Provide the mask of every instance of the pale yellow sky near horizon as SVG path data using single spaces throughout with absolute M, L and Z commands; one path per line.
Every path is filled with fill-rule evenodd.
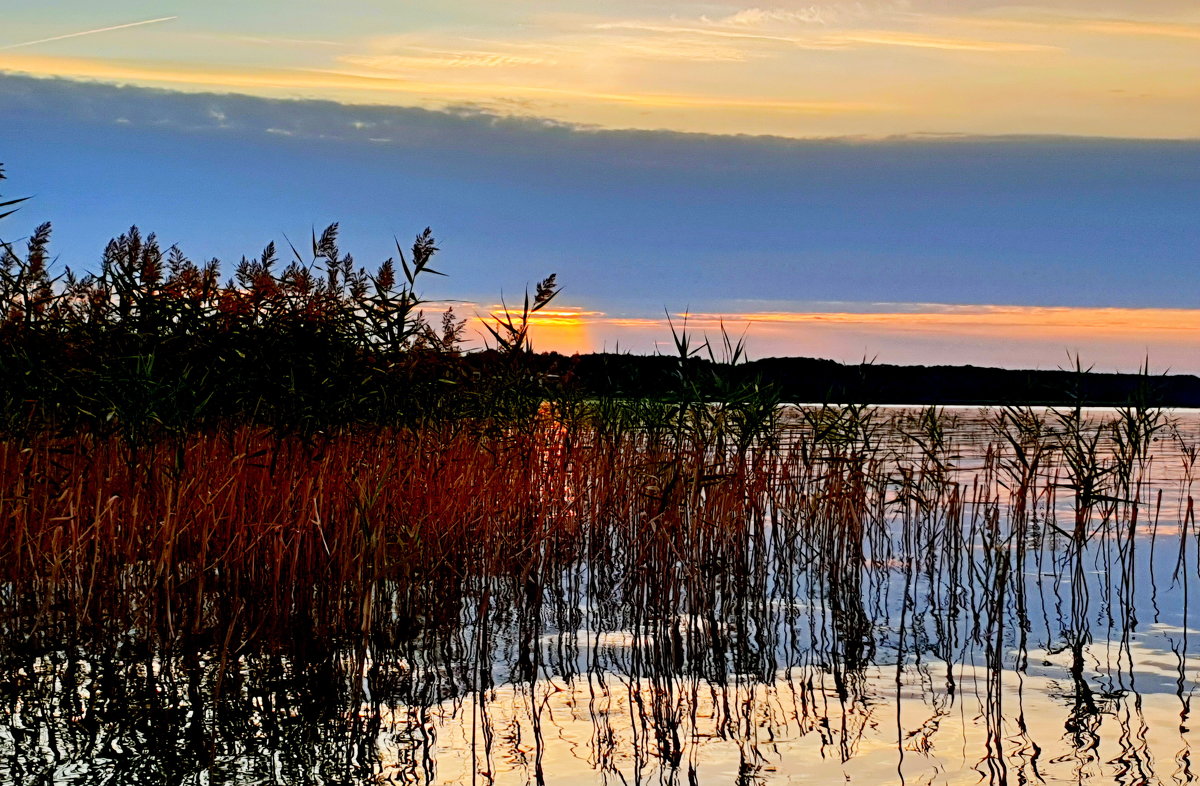
M 861 361 L 897 364 L 961 364 L 1050 370 L 1071 367 L 1076 356 L 1084 367 L 1094 366 L 1096 371 L 1135 373 L 1147 362 L 1152 373 L 1200 373 L 1196 336 L 1200 336 L 1200 309 L 1134 308 L 1087 308 L 1020 306 L 922 304 L 876 304 L 851 310 L 836 310 L 836 303 L 788 311 L 751 311 L 716 313 L 677 313 L 667 316 L 616 316 L 600 310 L 561 306 L 532 316 L 530 336 L 536 350 L 568 354 L 596 351 L 674 354 L 671 328 L 691 334 L 693 347 L 710 340 L 716 357 L 720 360 L 724 332 L 734 343 L 743 339 L 750 358 L 804 355 L 854 364 Z M 502 305 L 453 304 L 457 315 L 468 318 L 467 347 L 483 347 L 488 336 L 482 322 L 502 310 Z M 440 306 L 430 303 L 430 314 Z
M 314 1 L 300 8 L 277 2 L 242 4 L 122 0 L 101 6 L 71 1 L 8 10 L 0 42 L 0 71 L 171 88 L 407 106 L 474 109 L 607 127 L 794 136 L 883 136 L 920 133 L 1035 134 L 1168 138 L 1200 138 L 1200 3 L 1163 0 L 1000 2 L 993 0 L 893 0 L 816 3 L 581 2 L 488 4 L 464 1 L 391 3 L 380 0 Z

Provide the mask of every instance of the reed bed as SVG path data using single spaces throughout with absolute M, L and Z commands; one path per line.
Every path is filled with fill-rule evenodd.
M 1120 411 L 1101 419 L 1082 411 L 1001 410 L 982 416 L 844 406 L 775 409 L 770 431 L 740 440 L 735 404 L 545 401 L 527 420 L 338 432 L 314 441 L 251 425 L 141 445 L 135 462 L 119 435 L 47 435 L 0 442 L 0 572 L 5 673 L 25 675 L 8 685 L 11 719 L 42 726 L 67 716 L 111 719 L 134 679 L 157 686 L 149 715 L 205 742 L 208 766 L 245 748 L 247 728 L 275 728 L 267 748 L 289 751 L 297 783 L 379 778 L 385 755 L 406 760 L 396 783 L 436 778 L 436 738 L 448 719 L 471 713 L 473 772 L 490 777 L 510 766 L 541 782 L 556 696 L 583 687 L 591 702 L 626 704 L 631 721 L 593 714 L 597 770 L 626 773 L 629 742 L 640 765 L 661 774 L 697 772 L 703 739 L 739 740 L 750 772 L 762 766 L 762 728 L 821 736 L 827 755 L 849 763 L 876 725 L 880 667 L 891 662 L 897 687 L 917 678 L 934 714 L 897 727 L 899 755 L 921 757 L 967 685 L 981 703 L 980 776 L 1001 783 L 1036 746 L 1005 683 L 1005 674 L 1024 673 L 1031 657 L 1062 659 L 1071 743 L 1081 771 L 1097 767 L 1102 720 L 1124 706 L 1102 685 L 1092 649 L 1097 621 L 1132 669 L 1139 589 L 1139 549 L 1158 549 L 1185 588 L 1197 571 L 1190 485 L 1191 436 L 1149 410 Z M 340 769 L 333 780 L 303 776 L 298 712 L 309 712 Z M 1157 444 L 1170 439 L 1184 463 L 1178 490 L 1151 486 Z M 199 702 L 213 719 L 198 729 L 172 708 Z M 154 737 L 125 741 L 151 752 Z M 159 767 L 186 766 L 161 752 Z M 22 753 L 36 769 L 37 744 Z M 1134 733 L 1125 753 L 1141 757 Z
M 531 362 L 529 318 L 556 296 L 554 276 L 490 322 L 492 351 L 465 355 L 455 314 L 431 327 L 415 289 L 438 248 L 428 230 L 369 273 L 338 248 L 336 226 L 312 237 L 311 258 L 282 264 L 272 245 L 221 284 L 218 263 L 198 264 L 132 229 L 108 246 L 99 274 L 55 280 L 48 270 L 49 227 L 38 229 L 23 252 L 0 245 L 0 782 L 433 783 L 439 776 L 439 739 L 460 735 L 467 762 L 459 780 L 548 783 L 570 717 L 589 729 L 571 748 L 602 781 L 701 782 L 705 745 L 733 745 L 739 783 L 764 782 L 787 744 L 814 739 L 813 758 L 848 766 L 894 728 L 895 770 L 938 768 L 939 729 L 958 723 L 977 744 L 971 782 L 1042 782 L 1047 768 L 1078 783 L 1093 777 L 1151 783 L 1157 766 L 1135 680 L 1147 619 L 1169 648 L 1181 732 L 1172 777 L 1192 781 L 1187 734 L 1196 664 L 1188 653 L 1189 595 L 1200 574 L 1192 490 L 1199 438 L 1154 405 L 1150 390 L 1111 412 L 1014 406 L 980 412 L 882 409 L 857 402 L 787 407 L 770 387 L 692 362 L 700 355 L 738 365 L 745 347 L 724 335 L 710 343 L 672 324 L 676 375 L 653 397 L 592 396 Z M 1020 686 L 1049 672 L 1063 720 L 1051 758 Z
M 252 426 L 142 446 L 132 461 L 128 445 L 118 437 L 42 435 L 23 441 L 0 441 L 0 582 L 33 594 L 10 596 L 10 615 L 61 611 L 82 629 L 111 619 L 147 630 L 224 637 L 213 625 L 210 595 L 251 598 L 253 608 L 237 611 L 276 633 L 303 620 L 319 635 L 369 630 L 383 598 L 373 598 L 378 583 L 403 581 L 408 588 L 444 577 L 451 583 L 473 574 L 529 576 L 530 572 L 577 557 L 580 544 L 613 549 L 615 537 L 649 560 L 679 556 L 702 563 L 708 551 L 743 537 L 747 508 L 767 473 L 746 460 L 704 465 L 627 438 L 584 446 L 544 409 L 526 428 L 490 433 L 458 428 L 356 432 L 326 437 L 315 444 Z M 598 526 L 615 528 L 602 539 L 587 531 Z

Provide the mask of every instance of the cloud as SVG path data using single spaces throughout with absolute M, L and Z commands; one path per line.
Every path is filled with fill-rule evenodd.
M 717 338 L 722 332 L 745 336 L 754 357 L 803 354 L 854 363 L 868 356 L 885 363 L 966 363 L 1024 368 L 1056 368 L 1063 364 L 1070 352 L 1080 352 L 1086 363 L 1098 362 L 1103 370 L 1135 371 L 1148 354 L 1155 366 L 1193 373 L 1200 369 L 1195 359 L 1200 329 L 1200 309 L 1151 309 L 1085 308 L 936 304 L 843 304 L 857 310 L 777 311 L 773 312 L 735 311 L 674 314 L 677 327 L 686 315 L 688 330 L 700 337 Z M 581 311 L 565 321 L 533 326 L 531 334 L 541 348 L 569 352 L 595 351 L 616 346 L 637 352 L 652 351 L 669 340 L 670 326 L 665 317 L 611 317 L 602 313 Z
M 180 33 L 150 52 L 102 57 L 40 57 L 0 51 L 0 71 L 196 90 L 230 90 L 272 97 L 325 97 L 348 103 L 378 103 L 439 109 L 466 104 L 613 128 L 666 128 L 723 133 L 771 133 L 800 137 L 921 132 L 1099 134 L 1103 135 L 1187 137 L 1195 135 L 1196 66 L 1171 54 L 1108 46 L 1109 36 L 1155 36 L 1190 44 L 1195 26 L 1178 19 L 1147 22 L 1079 16 L 1070 26 L 1038 11 L 978 0 L 917 0 L 910 2 L 858 2 L 731 6 L 701 16 L 697 7 L 659 6 L 623 19 L 620 6 L 587 14 L 505 9 L 494 21 L 468 29 L 432 20 L 396 34 L 381 24 L 341 41 L 319 37 L 306 53 L 302 36 L 217 35 L 225 46 L 207 46 L 194 38 L 207 33 Z M 1126 111 L 1131 96 L 1140 96 L 1137 113 Z
M 812 6 L 797 10 L 748 8 L 727 16 L 712 20 L 712 24 L 735 26 L 758 27 L 771 23 L 828 24 L 831 19 L 830 11 L 819 6 Z M 709 22 L 708 17 L 702 17 L 702 21 Z
M 576 150 L 581 145 L 600 150 L 620 148 L 619 159 L 633 155 L 640 165 L 682 166 L 690 170 L 701 164 L 715 172 L 740 171 L 745 165 L 772 170 L 779 166 L 778 156 L 795 166 L 811 160 L 811 156 L 893 148 L 920 151 L 967 149 L 980 146 L 1012 151 L 1042 149 L 1094 150 L 1098 161 L 1120 149 L 1192 150 L 1197 142 L 1122 142 L 1114 140 L 1057 138 L 1049 136 L 905 135 L 876 139 L 856 136 L 806 140 L 767 136 L 715 135 L 669 131 L 601 131 L 597 127 L 498 111 L 487 103 L 457 103 L 441 111 L 370 104 L 347 104 L 324 100 L 285 100 L 227 93 L 187 93 L 166 89 L 111 85 L 0 73 L 0 97 L 12 118 L 37 117 L 49 112 L 76 122 L 111 122 L 123 117 L 135 125 L 162 128 L 256 131 L 270 127 L 286 127 L 304 138 L 353 140 L 418 133 L 421 142 L 440 136 L 448 143 L 465 134 L 475 145 L 474 133 L 527 135 L 533 148 L 542 148 L 545 136 Z M 819 110 L 823 104 L 781 102 L 784 107 Z M 732 98 L 730 103 L 770 106 L 773 102 Z M 709 101 L 687 96 L 662 96 L 665 101 Z M 836 108 L 856 108 L 839 103 Z M 425 129 L 436 136 L 423 136 Z
M 914 33 L 879 31 L 846 33 L 829 37 L 825 40 L 843 43 L 928 49 L 969 52 L 1014 53 L 1044 52 L 1063 51 L 1061 47 L 1042 44 L 982 40 L 957 37 L 940 37 Z
M 908 11 L 912 5 L 908 0 L 893 0 L 889 2 L 847 2 L 815 4 L 798 8 L 769 8 L 751 7 L 711 20 L 706 16 L 700 17 L 703 21 L 718 25 L 757 27 L 784 25 L 828 25 L 853 22 L 874 17 L 889 16 Z
M 1032 43 L 988 40 L 964 37 L 936 36 L 913 32 L 880 30 L 851 30 L 832 32 L 808 32 L 801 34 L 787 34 L 780 32 L 757 31 L 765 19 L 781 20 L 787 17 L 759 12 L 741 19 L 732 17 L 707 27 L 670 24 L 653 21 L 630 21 L 597 23 L 594 28 L 601 30 L 625 30 L 672 36 L 696 36 L 738 40 L 760 44 L 786 45 L 790 48 L 814 50 L 837 50 L 879 46 L 917 48 L 961 52 L 1023 53 L 1061 51 L 1059 46 Z
M 672 35 L 689 35 L 712 38 L 729 39 L 750 42 L 759 42 L 782 43 L 794 46 L 803 46 L 811 44 L 815 47 L 821 47 L 820 43 L 807 38 L 790 35 L 781 35 L 726 28 L 670 23 L 654 20 L 626 20 L 593 24 L 593 29 L 603 31 L 617 30 Z
M 741 109 L 809 115 L 831 115 L 884 112 L 889 106 L 880 102 L 796 100 L 662 92 L 604 91 L 549 86 L 475 82 L 461 83 L 409 79 L 386 71 L 339 69 L 280 70 L 276 69 L 196 69 L 170 64 L 144 66 L 140 64 L 78 58 L 9 55 L 0 57 L 0 72 L 166 85 L 194 90 L 207 88 L 251 90 L 324 89 L 345 89 L 382 101 L 399 96 L 424 100 L 441 107 L 466 100 L 498 102 L 504 99 L 537 98 L 584 100 L 600 104 L 667 109 Z
M 515 66 L 546 65 L 554 61 L 544 58 L 479 51 L 441 51 L 436 50 L 424 54 L 410 55 L 387 54 L 383 55 L 346 55 L 339 60 L 351 66 L 358 66 L 377 71 L 394 72 L 451 69 L 482 68 L 503 68 Z
M 1131 308 L 1099 308 L 919 303 L 847 303 L 811 305 L 810 310 L 766 311 L 675 312 L 671 317 L 677 326 L 686 321 L 688 329 L 700 335 L 716 336 L 722 331 L 753 334 L 763 349 L 822 335 L 828 340 L 847 335 L 887 337 L 889 341 L 919 336 L 999 343 L 1010 341 L 1032 342 L 1053 346 L 1055 355 L 1041 360 L 1057 361 L 1060 346 L 1094 343 L 1140 345 L 1191 345 L 1200 333 L 1200 309 Z M 666 315 L 614 316 L 600 310 L 567 306 L 533 315 L 530 320 L 534 334 L 550 340 L 558 350 L 566 343 L 584 339 L 600 343 L 573 347 L 571 351 L 594 351 L 619 342 L 629 347 L 651 335 L 659 340 L 671 332 Z M 480 322 L 503 310 L 501 303 L 485 308 L 471 304 Z
M 957 334 L 1054 335 L 1133 338 L 1144 335 L 1184 338 L 1200 335 L 1200 309 L 1047 307 L 1043 306 L 929 304 L 891 304 L 888 311 L 876 304 L 868 310 L 844 311 L 694 313 L 689 317 L 697 327 L 711 329 L 723 322 L 770 326 L 805 325 L 809 324 L 882 327 L 905 332 L 951 332 Z
M 1200 369 L 1195 359 L 1200 331 L 1200 309 L 1063 308 L 991 305 L 847 303 L 817 306 L 811 311 L 738 311 L 674 313 L 676 329 L 686 317 L 687 329 L 699 340 L 718 340 L 722 332 L 744 337 L 754 357 L 802 355 L 830 358 L 852 364 L 868 357 L 882 363 L 957 364 L 995 365 L 1017 368 L 1058 368 L 1076 351 L 1087 364 L 1097 363 L 1098 370 L 1135 371 L 1148 355 L 1155 368 L 1169 368 L 1178 373 L 1194 373 Z M 621 349 L 636 352 L 670 351 L 671 327 L 665 316 L 612 316 L 601 311 L 561 308 L 555 315 L 531 321 L 531 336 L 538 349 L 568 353 Z M 480 317 L 471 322 L 475 333 L 486 336 Z
M 1200 25 L 1194 24 L 1160 23 L 1144 21 L 1113 19 L 1097 19 L 1095 20 L 1072 20 L 1069 24 L 1078 29 L 1090 32 L 1103 34 L 1147 37 L 1176 38 L 1200 42 Z
M 723 136 L 669 131 L 602 131 L 595 127 L 497 111 L 490 103 L 458 103 L 439 111 L 369 104 L 346 104 L 325 100 L 284 100 L 226 93 L 186 93 L 166 89 L 86 83 L 63 78 L 40 78 L 0 74 L 0 98 L 12 118 L 51 116 L 74 122 L 112 122 L 121 117 L 136 126 L 188 130 L 235 130 L 251 134 L 269 127 L 286 128 L 303 138 L 353 141 L 388 136 L 401 139 L 414 134 L 418 144 L 440 140 L 453 147 L 456 140 L 467 139 L 467 146 L 479 145 L 477 135 L 519 135 L 527 139 L 529 147 L 553 154 L 546 144 L 578 152 L 621 150 L 613 155 L 643 168 L 678 167 L 730 173 L 752 168 L 774 171 L 784 162 L 789 167 L 805 164 L 821 154 L 831 159 L 856 151 L 906 150 L 920 156 L 979 148 L 991 150 L 987 155 L 1021 160 L 1036 149 L 1053 158 L 1056 150 L 1094 151 L 1097 162 L 1121 149 L 1162 151 L 1162 155 L 1196 148 L 1196 142 L 1128 142 L 1029 136 L 914 135 L 885 138 L 851 137 L 806 140 L 744 135 Z M 783 103 L 785 107 L 820 109 L 823 105 Z M 707 101 L 686 96 L 664 97 L 668 101 Z M 748 105 L 771 105 L 755 99 L 732 99 Z M 937 178 L 939 169 L 931 158 L 928 176 Z M 512 148 L 507 141 L 493 155 Z M 1060 165 L 1076 159 L 1060 159 Z
M 219 41 L 225 43 L 241 43 L 273 47 L 312 47 L 343 48 L 348 46 L 347 42 L 325 39 L 303 38 L 233 34 L 192 33 L 191 37 L 203 40 Z
M 935 17 L 933 21 L 942 26 L 957 27 L 980 30 L 1034 31 L 1043 34 L 1083 33 L 1103 37 L 1129 37 L 1177 39 L 1184 41 L 1200 41 L 1200 24 L 1139 19 L 1074 16 L 1046 13 L 1033 13 L 1026 11 L 1019 14 Z
M 965 36 L 938 36 L 904 28 L 916 25 L 928 28 L 1017 30 L 1059 34 L 1071 32 L 1108 36 L 1170 38 L 1187 41 L 1200 41 L 1200 24 L 1154 19 L 1110 18 L 1091 16 L 1070 16 L 1039 9 L 1032 5 L 1019 6 L 998 2 L 956 6 L 959 11 L 978 11 L 972 15 L 943 15 L 944 6 L 935 4 L 921 10 L 908 3 L 879 4 L 869 9 L 860 3 L 833 5 L 814 5 L 797 9 L 750 7 L 720 18 L 701 17 L 701 21 L 712 26 L 714 34 L 761 34 L 764 40 L 792 40 L 780 28 L 840 26 L 843 31 L 825 35 L 823 41 L 832 46 L 852 43 L 967 51 L 1015 52 L 1064 50 L 1064 45 L 980 40 Z M 871 17 L 889 16 L 895 27 L 875 31 L 857 29 L 853 26 Z M 1180 7 L 1171 5 L 1167 10 L 1179 15 Z M 1151 13 L 1155 10 L 1146 4 L 1138 9 Z M 813 38 L 796 38 L 797 42 L 811 42 Z
M 608 62 L 623 58 L 669 61 L 714 62 L 742 61 L 748 57 L 748 50 L 726 42 L 715 42 L 709 37 L 648 35 L 613 35 L 608 28 L 599 40 L 593 26 L 583 30 L 561 31 L 548 38 L 529 40 L 478 39 L 470 37 L 433 37 L 421 35 L 381 36 L 365 42 L 366 53 L 352 54 L 339 58 L 340 62 L 394 71 L 452 69 L 475 67 L 542 66 L 536 73 L 555 72 L 559 75 L 589 68 L 589 64 L 599 59 Z

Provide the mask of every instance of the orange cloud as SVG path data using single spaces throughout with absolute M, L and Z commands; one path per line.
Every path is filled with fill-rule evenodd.
M 1003 53 L 1061 51 L 1061 47 L 1048 45 L 980 40 L 976 39 L 938 37 L 911 33 L 879 31 L 838 35 L 831 40 L 842 41 L 859 44 L 905 47 L 954 51 Z
M 670 317 L 677 331 L 687 330 L 699 343 L 706 337 L 719 348 L 722 328 L 734 341 L 744 336 L 752 357 L 787 356 L 823 357 L 854 363 L 871 357 L 881 363 L 993 365 L 1016 368 L 1056 368 L 1067 362 L 1067 353 L 1079 353 L 1086 364 L 1095 363 L 1098 370 L 1135 371 L 1148 355 L 1154 367 L 1180 373 L 1200 373 L 1200 309 L 1113 308 L 932 304 L 859 304 L 863 310 L 797 311 L 749 311 L 674 313 Z M 570 354 L 619 349 L 637 353 L 674 352 L 670 325 L 666 316 L 613 315 L 580 307 L 560 306 L 530 315 L 530 334 L 535 350 Z M 426 302 L 423 307 L 429 316 L 452 306 L 462 316 L 469 316 L 467 348 L 482 348 L 489 333 L 482 325 L 504 310 L 502 305 Z
M 1027 333 L 1034 335 L 1140 336 L 1161 335 L 1174 337 L 1195 336 L 1200 340 L 1200 310 L 993 306 L 923 306 L 924 311 L 867 312 L 821 312 L 805 313 L 771 312 L 731 314 L 691 314 L 693 324 L 710 328 L 717 326 L 720 322 L 777 325 L 833 324 L 878 327 L 907 332 L 984 333 L 988 332 Z
M 1175 38 L 1200 41 L 1200 25 L 1176 23 L 1158 23 L 1130 20 L 1102 19 L 1102 20 L 1076 21 L 1073 26 L 1084 31 L 1103 34 L 1134 36 Z
M 1182 372 L 1200 372 L 1200 309 L 1172 309 L 1084 308 L 984 305 L 898 304 L 874 306 L 874 310 L 725 312 L 672 314 L 675 327 L 719 343 L 721 329 L 736 340 L 745 332 L 748 346 L 755 357 L 790 355 L 829 357 L 850 363 L 874 356 L 879 362 L 921 364 L 945 363 L 1054 368 L 1064 363 L 1068 352 L 1077 352 L 1101 369 L 1134 370 L 1147 355 L 1153 363 Z M 604 312 L 565 308 L 530 319 L 536 348 L 570 353 L 613 349 L 616 345 L 633 352 L 671 352 L 671 329 L 666 317 L 612 316 Z
M 1040 30 L 1052 32 L 1070 30 L 1101 35 L 1158 38 L 1171 38 L 1200 41 L 1200 25 L 1178 22 L 1155 22 L 1132 19 L 1062 17 L 1049 16 L 1027 19 L 992 17 L 947 17 L 944 21 L 968 25 L 979 28 Z
M 14 72 L 38 76 L 54 76 L 202 89 L 234 89 L 266 94 L 298 90 L 324 90 L 361 95 L 404 94 L 421 98 L 438 105 L 466 99 L 494 99 L 499 96 L 561 97 L 592 103 L 668 109 L 722 109 L 761 110 L 816 115 L 830 115 L 884 111 L 885 104 L 847 101 L 800 101 L 731 96 L 654 92 L 609 92 L 502 82 L 436 82 L 414 79 L 386 71 L 361 71 L 330 69 L 211 68 L 177 64 L 150 64 L 119 60 L 0 54 L 0 72 Z

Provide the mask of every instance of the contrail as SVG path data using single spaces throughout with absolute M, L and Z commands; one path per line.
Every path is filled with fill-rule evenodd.
M 77 37 L 135 27 L 173 20 L 179 16 L 164 17 L 129 23 L 89 30 L 65 34 L 47 38 L 0 46 L 0 50 L 5 50 L 67 39 Z

